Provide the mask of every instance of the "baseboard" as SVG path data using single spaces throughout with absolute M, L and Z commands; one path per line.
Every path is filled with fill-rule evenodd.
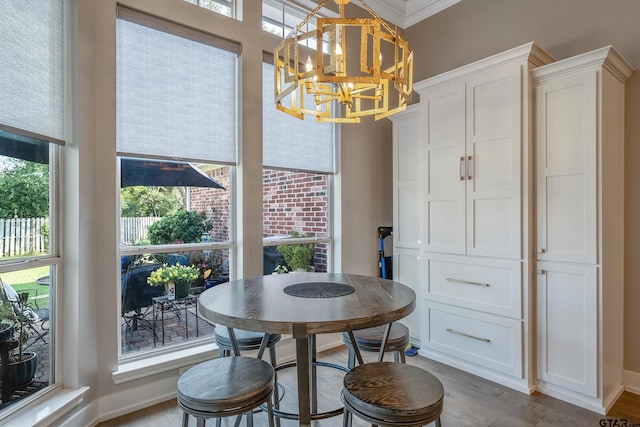
M 583 408 L 599 414 L 604 415 L 611 409 L 624 390 L 624 386 L 621 385 L 607 397 L 604 401 L 577 393 L 558 386 L 540 381 L 537 385 L 537 390 L 544 394 L 558 399 Z
M 528 384 L 524 378 L 511 377 L 467 362 L 444 354 L 426 349 L 419 349 L 418 354 L 424 357 L 447 365 L 455 368 L 478 376 L 510 388 L 519 392 L 530 395 L 534 390 L 533 385 Z
M 626 370 L 623 373 L 623 383 L 625 386 L 625 390 L 635 394 L 640 394 L 640 373 Z

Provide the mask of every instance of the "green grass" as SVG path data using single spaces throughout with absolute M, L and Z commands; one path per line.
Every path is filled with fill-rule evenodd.
M 43 295 L 49 294 L 49 287 L 37 284 L 36 280 L 41 277 L 49 275 L 49 266 L 42 266 L 44 267 L 33 268 L 19 271 L 4 273 L 0 276 L 3 282 L 10 284 L 18 293 L 26 291 L 28 292 L 30 298 Z M 33 300 L 29 303 L 36 308 L 49 308 L 49 298 L 42 298 L 44 299 Z

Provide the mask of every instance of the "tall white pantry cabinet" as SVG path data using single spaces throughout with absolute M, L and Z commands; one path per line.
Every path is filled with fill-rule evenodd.
M 634 70 L 611 46 L 532 70 L 532 80 L 535 92 L 536 175 L 537 253 L 536 281 L 537 365 L 538 388 L 546 393 L 599 412 L 606 412 L 622 392 L 623 350 L 624 183 L 624 83 Z
M 558 62 L 533 42 L 414 84 L 421 101 L 393 118 L 394 279 L 413 286 L 419 299 L 415 313 L 407 321 L 413 340 L 420 345 L 420 354 L 527 393 L 537 389 L 601 413 L 620 389 L 622 366 L 622 150 L 624 82 L 631 68 L 610 48 Z M 601 332 L 615 326 L 612 337 Z M 604 56 L 597 71 L 597 55 Z

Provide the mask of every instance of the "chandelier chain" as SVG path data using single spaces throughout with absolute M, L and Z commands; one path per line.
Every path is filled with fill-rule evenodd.
M 326 4 L 328 0 L 323 0 L 307 17 L 296 26 L 295 30 L 296 34 L 307 24 L 312 17 L 316 15 L 321 8 Z
M 382 24 L 387 30 L 388 31 L 395 36 L 396 32 L 387 24 L 385 20 L 384 20 L 370 7 L 363 1 L 365 0 L 359 0 L 359 1 L 365 10 L 366 10 L 373 16 L 377 19 L 381 21 Z

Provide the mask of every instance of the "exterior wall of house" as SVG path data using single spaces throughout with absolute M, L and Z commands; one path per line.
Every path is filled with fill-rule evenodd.
M 223 186 L 226 190 L 221 189 L 214 192 L 213 197 L 211 190 L 207 188 L 190 187 L 190 191 L 189 208 L 191 211 L 204 212 L 211 222 L 213 227 L 210 233 L 212 241 L 225 241 L 229 239 L 231 219 L 231 205 L 230 168 L 226 166 L 207 172 L 207 175 Z
M 328 176 L 312 173 L 266 169 L 263 175 L 263 237 L 287 237 L 294 230 L 311 237 L 327 237 L 329 233 Z M 210 234 L 213 241 L 227 240 L 229 235 L 230 213 L 230 191 L 218 191 L 212 198 L 210 189 L 193 187 L 190 191 L 190 210 L 204 212 L 212 222 L 213 228 Z M 327 248 L 325 244 L 316 244 L 313 265 L 316 271 L 323 272 L 327 271 Z M 229 167 L 221 167 L 206 173 L 228 190 L 230 181 Z

